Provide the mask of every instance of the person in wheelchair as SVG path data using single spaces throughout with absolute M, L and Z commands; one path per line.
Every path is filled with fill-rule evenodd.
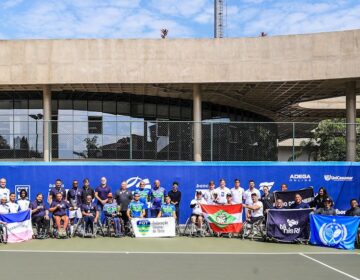
M 200 204 L 206 204 L 206 202 L 202 196 L 202 192 L 200 191 L 196 191 L 196 198 L 191 201 L 190 204 L 190 208 L 192 208 L 191 222 L 193 226 L 197 226 L 197 232 L 201 234 L 203 233 L 201 231 L 203 227 L 203 221 L 204 217 L 201 208 Z
M 176 210 L 175 205 L 171 203 L 171 199 L 170 196 L 165 196 L 165 201 L 161 206 L 160 211 L 158 214 L 157 218 L 166 217 L 173 217 L 176 221 Z
M 114 202 L 112 193 L 107 194 L 107 201 L 104 206 L 103 208 L 106 219 L 106 223 L 108 227 L 113 226 L 115 233 L 115 237 L 120 237 L 122 236 L 121 231 L 121 224 L 120 215 L 121 217 L 120 208 L 115 200 Z
M 53 213 L 53 219 L 54 219 L 58 235 L 58 237 L 63 237 L 67 236 L 68 232 L 67 233 L 69 223 L 69 219 L 67 214 L 67 210 L 73 210 L 69 203 L 67 201 L 63 200 L 63 194 L 60 192 L 56 194 L 55 199 L 51 204 L 49 210 L 49 211 Z
M 36 238 L 41 239 L 47 238 L 48 234 L 50 225 L 49 216 L 49 212 L 47 207 L 43 200 L 43 195 L 40 193 L 38 193 L 35 200 L 34 201 L 30 203 L 29 207 L 31 210 L 31 217 L 33 226 L 35 226 L 37 231 Z
M 92 197 L 89 193 L 86 198 L 86 203 L 81 205 L 81 209 L 83 218 L 85 225 L 84 227 L 85 233 L 89 233 L 90 231 L 93 235 L 94 233 L 94 224 L 97 224 L 99 219 L 99 212 L 96 204 L 92 202 Z
M 248 223 L 252 224 L 256 222 L 264 219 L 263 203 L 260 201 L 258 196 L 256 193 L 252 193 L 251 196 L 252 202 L 250 205 L 246 204 L 242 207 L 249 209 L 249 210 L 247 213 L 247 219 Z
M 144 204 L 140 202 L 140 197 L 139 193 L 135 192 L 134 195 L 134 201 L 131 202 L 128 207 L 127 214 L 127 215 L 130 221 L 133 218 L 142 218 L 146 215 L 145 214 Z

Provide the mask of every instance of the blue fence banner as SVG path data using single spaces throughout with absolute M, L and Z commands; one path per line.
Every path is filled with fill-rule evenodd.
M 266 228 L 268 236 L 278 241 L 283 242 L 287 242 L 304 241 L 309 239 L 309 215 L 313 209 L 269 209 L 267 216 L 267 221 Z
M 353 250 L 360 221 L 360 217 L 337 216 L 333 216 L 317 215 L 312 214 L 310 217 L 310 222 L 311 234 L 310 243 L 314 245 L 326 246 L 341 249 Z
M 304 203 L 306 203 L 310 204 L 314 199 L 314 191 L 312 187 L 310 188 L 305 188 L 297 190 L 289 191 L 274 191 L 274 196 L 275 200 L 278 199 L 282 199 L 285 207 L 289 207 L 296 202 L 294 200 L 296 194 L 300 194 Z
M 233 187 L 235 177 L 241 180 L 241 185 L 246 191 L 249 180 L 254 180 L 258 189 L 265 185 L 269 186 L 271 192 L 280 189 L 281 183 L 287 183 L 289 191 L 312 187 L 316 193 L 321 186 L 325 187 L 334 201 L 336 209 L 343 215 L 348 208 L 350 198 L 360 199 L 360 163 L 345 162 L 341 163 L 330 162 L 324 163 L 309 162 L 305 163 L 299 162 L 290 163 L 284 162 L 203 162 L 199 163 L 193 162 L 53 162 L 49 163 L 41 162 L 0 162 L 0 177 L 7 178 L 7 186 L 11 191 L 16 192 L 25 187 L 30 191 L 31 200 L 33 200 L 38 192 L 43 193 L 46 197 L 49 190 L 54 184 L 57 178 L 61 178 L 65 189 L 71 188 L 73 179 L 78 179 L 80 188 L 83 178 L 89 178 L 91 187 L 96 188 L 100 183 L 100 177 L 105 176 L 113 192 L 119 189 L 122 181 L 127 181 L 129 190 L 133 191 L 143 179 L 147 187 L 153 187 L 154 179 L 159 179 L 162 185 L 167 191 L 171 190 L 172 184 L 176 180 L 179 184 L 179 189 L 182 193 L 182 199 L 180 205 L 180 222 L 185 223 L 186 219 L 191 215 L 190 202 L 193 198 L 196 190 L 204 190 L 208 188 L 208 181 L 213 180 L 218 184 L 220 178 L 224 178 L 228 188 Z

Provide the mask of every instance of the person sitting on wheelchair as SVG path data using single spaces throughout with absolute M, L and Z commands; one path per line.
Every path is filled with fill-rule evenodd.
M 56 226 L 58 230 L 59 237 L 63 237 L 67 235 L 67 231 L 69 223 L 69 219 L 67 214 L 67 210 L 73 210 L 70 205 L 67 201 L 63 200 L 63 196 L 61 192 L 58 192 L 55 197 L 55 201 L 52 201 L 51 205 L 50 206 L 49 211 L 53 213 L 53 218 L 55 221 Z M 63 226 L 61 226 L 62 221 L 63 222 Z
M 203 214 L 201 208 L 201 204 L 206 204 L 206 202 L 202 196 L 202 192 L 200 191 L 196 191 L 196 198 L 191 201 L 190 204 L 190 208 L 192 208 L 191 222 L 193 225 L 198 227 L 198 229 L 197 231 L 201 233 L 201 231 L 203 224 Z
M 117 201 L 114 201 L 112 193 L 107 194 L 107 201 L 104 206 L 103 208 L 108 225 L 113 226 L 114 228 L 115 233 L 115 237 L 120 237 L 121 235 L 121 225 L 120 216 L 121 216 L 120 212 L 120 208 L 116 202 Z
M 133 218 L 143 218 L 145 215 L 144 203 L 140 202 L 140 194 L 136 192 L 134 194 L 134 201 L 131 202 L 128 207 L 127 214 L 127 215 L 130 221 Z
M 164 217 L 173 217 L 176 221 L 176 210 L 175 205 L 171 203 L 171 199 L 170 196 L 165 196 L 165 201 L 161 206 L 160 210 L 157 216 L 157 218 Z
M 48 234 L 50 224 L 49 219 L 49 213 L 48 208 L 44 202 L 43 199 L 43 195 L 40 193 L 38 193 L 35 200 L 34 201 L 30 203 L 29 207 L 31 210 L 32 215 L 31 213 L 32 224 L 37 227 L 36 228 L 37 233 L 36 237 L 40 239 L 46 238 Z
M 251 194 L 252 203 L 250 205 L 244 204 L 246 205 L 242 206 L 250 210 L 247 213 L 247 221 L 251 224 L 252 224 L 264 218 L 263 203 L 257 199 L 259 199 L 259 198 L 256 193 L 252 193 L 254 194 Z
M 82 215 L 85 223 L 85 227 L 84 228 L 85 232 L 89 232 L 90 231 L 93 235 L 94 233 L 94 229 L 93 225 L 98 223 L 99 217 L 99 212 L 96 204 L 92 202 L 92 197 L 90 194 L 86 196 L 86 203 L 81 206 Z

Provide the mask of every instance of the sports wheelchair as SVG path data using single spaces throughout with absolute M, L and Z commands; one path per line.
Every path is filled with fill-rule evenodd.
M 8 235 L 7 226 L 3 224 L 0 224 L 0 243 L 7 244 L 8 239 Z
M 201 227 L 200 229 L 197 225 L 197 221 L 196 223 L 192 223 L 191 218 L 190 216 L 186 221 L 185 226 L 181 234 L 183 236 L 196 237 L 200 237 L 213 236 L 214 234 L 210 227 L 209 223 L 207 222 L 205 218 L 203 218 L 203 222 Z
M 66 229 L 64 229 L 65 233 L 64 235 L 61 235 L 59 229 L 58 229 L 53 215 L 52 218 L 50 220 L 50 235 L 52 238 L 63 239 L 71 238 L 72 237 L 70 229 L 70 222 L 68 225 Z M 65 222 L 61 221 L 61 225 L 63 225 L 63 223 Z
M 266 232 L 265 217 L 261 217 L 261 218 L 255 221 L 246 220 L 243 224 L 243 226 L 241 232 L 239 236 L 243 239 L 248 238 L 252 240 L 254 240 L 254 238 L 261 239 L 264 241 L 266 240 Z
M 113 237 L 120 237 L 124 236 L 124 231 L 125 229 L 123 219 L 120 217 L 116 217 L 119 218 L 120 227 L 119 232 L 120 233 L 116 233 L 115 226 L 115 222 L 114 217 L 105 216 L 104 232 L 104 236 Z
M 41 225 L 37 222 L 36 221 L 32 221 L 33 237 L 35 239 L 45 239 L 49 238 L 50 234 L 50 220 L 47 220 L 46 222 L 45 220 L 43 226 L 39 226 Z

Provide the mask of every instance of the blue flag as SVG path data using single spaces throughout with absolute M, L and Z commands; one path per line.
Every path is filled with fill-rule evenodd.
M 341 249 L 353 250 L 356 237 L 360 221 L 360 217 L 337 216 L 333 216 L 319 215 L 312 214 L 310 217 L 310 224 L 311 232 L 310 243 L 314 245 L 326 246 Z

